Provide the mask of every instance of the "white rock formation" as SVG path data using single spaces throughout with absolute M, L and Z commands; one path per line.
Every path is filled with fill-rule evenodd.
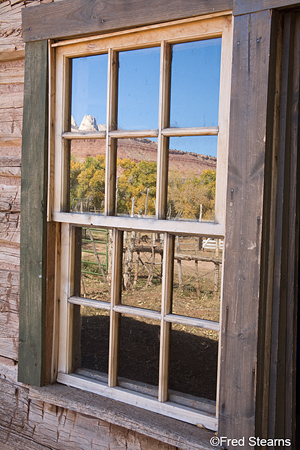
M 82 120 L 81 125 L 80 123 L 79 130 L 82 131 L 98 131 L 98 128 L 96 120 L 93 116 L 89 115 L 85 115 Z
M 73 116 L 71 116 L 71 131 L 78 131 L 78 127 L 79 128 L 77 124 L 76 123 L 75 118 L 74 120 Z
M 98 126 L 98 130 L 101 131 L 106 131 L 106 125 L 104 124 L 99 124 Z

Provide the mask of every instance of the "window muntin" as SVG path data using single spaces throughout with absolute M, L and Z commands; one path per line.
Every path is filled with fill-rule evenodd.
M 169 344 L 172 324 L 194 327 L 217 334 L 220 327 L 217 322 L 172 312 L 172 285 L 174 265 L 175 236 L 185 235 L 210 237 L 214 239 L 224 237 L 225 186 L 226 173 L 227 121 L 223 108 L 227 110 L 229 103 L 226 79 L 221 75 L 219 127 L 170 128 L 170 74 L 172 45 L 209 38 L 222 37 L 221 74 L 229 62 L 231 36 L 229 22 L 226 17 L 206 22 L 199 19 L 187 27 L 164 27 L 153 35 L 147 31 L 141 33 L 137 47 L 135 34 L 100 38 L 95 44 L 84 43 L 57 44 L 57 63 L 56 130 L 55 183 L 53 213 L 54 220 L 61 222 L 62 267 L 60 340 L 58 381 L 83 388 L 183 420 L 193 423 L 201 423 L 211 429 L 216 429 L 217 421 L 214 402 L 196 398 L 189 402 L 185 394 L 173 392 L 169 385 Z M 70 140 L 86 140 L 86 134 L 67 132 L 70 119 L 67 93 L 69 88 L 69 64 L 70 58 L 108 52 L 107 126 L 106 131 L 93 136 L 96 140 L 106 139 L 105 206 L 104 215 L 92 214 L 90 210 L 77 214 L 66 209 L 69 182 L 68 167 L 68 146 Z M 218 136 L 218 176 L 214 222 L 167 220 L 167 191 L 169 139 L 184 136 L 211 136 Z M 118 51 L 161 46 L 159 118 L 158 129 L 132 130 L 117 129 Z M 157 138 L 157 177 L 155 218 L 147 219 L 130 214 L 126 218 L 116 214 L 117 158 L 117 141 L 136 138 L 140 139 Z M 132 231 L 150 234 L 164 234 L 163 272 L 161 290 L 161 310 L 142 308 L 122 303 L 123 233 Z M 119 376 L 117 363 L 119 355 L 118 343 L 120 317 L 125 314 L 130 315 L 135 321 L 137 317 L 160 322 L 159 378 L 157 399 L 153 397 L 153 388 L 146 383 L 140 388 L 139 383 Z M 76 261 L 75 231 L 78 225 L 102 229 L 111 228 L 114 235 L 111 277 L 111 303 L 79 296 L 74 277 Z M 109 312 L 110 316 L 108 375 L 82 373 L 87 369 L 74 367 L 72 345 L 77 341 L 72 325 L 76 319 L 76 305 L 87 306 Z M 207 33 L 208 24 L 215 25 L 211 32 Z M 174 402 L 185 406 L 176 409 Z M 206 30 L 202 37 L 201 31 Z

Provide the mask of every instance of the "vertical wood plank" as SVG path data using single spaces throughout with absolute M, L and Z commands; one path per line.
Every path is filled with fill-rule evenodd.
M 45 344 L 45 383 L 49 383 L 52 378 L 52 373 L 51 366 L 52 362 L 53 344 L 54 318 L 55 308 L 55 296 L 56 288 L 55 284 L 56 280 L 55 278 L 56 266 L 56 247 L 55 243 L 56 237 L 56 230 L 57 224 L 53 222 L 47 222 L 47 259 L 46 282 L 46 325 L 45 323 L 46 329 L 45 333 L 46 337 Z
M 49 98 L 49 124 L 48 147 L 48 192 L 47 215 L 47 220 L 51 222 L 53 213 L 54 203 L 54 186 L 55 152 L 55 97 L 56 93 L 55 88 L 55 80 L 56 66 L 55 49 L 51 45 L 52 41 L 49 40 L 48 45 L 48 53 L 49 75 L 49 90 L 48 94 Z
M 271 42 L 273 42 L 273 50 L 270 54 L 270 66 L 273 72 L 273 83 L 270 76 L 268 100 L 268 108 L 270 112 L 267 119 L 266 141 L 271 148 L 266 153 L 265 166 L 269 169 L 265 172 L 264 195 L 263 228 L 262 233 L 261 277 L 258 334 L 257 378 L 258 382 L 257 387 L 256 416 L 256 435 L 264 438 L 268 437 L 269 392 L 271 341 L 273 296 L 274 258 L 276 229 L 275 228 L 276 202 L 278 174 L 279 117 L 280 105 L 280 95 L 282 52 L 282 23 L 281 16 L 277 13 L 273 12 L 274 25 L 271 31 Z
M 21 236 L 20 259 L 20 308 L 19 361 L 19 381 L 29 384 L 40 386 L 44 383 L 45 325 L 46 276 L 47 214 L 47 177 L 48 161 L 47 157 L 48 129 L 48 45 L 46 40 L 26 45 L 24 100 L 22 152 Z
M 52 342 L 53 340 L 52 349 L 51 372 L 51 381 L 52 383 L 56 381 L 58 370 L 59 341 L 59 304 L 60 294 L 61 272 L 61 224 L 56 222 L 55 250 L 55 293 L 53 317 L 53 331 Z
M 279 428 L 280 436 L 284 436 L 284 420 L 277 420 L 278 414 L 277 404 L 281 404 L 282 409 L 281 414 L 284 410 L 285 383 L 281 384 L 280 389 L 277 389 L 278 380 L 284 380 L 282 371 L 285 371 L 286 361 L 285 351 L 282 353 L 286 346 L 286 334 L 281 326 L 286 322 L 286 304 L 287 274 L 285 268 L 288 263 L 287 259 L 288 253 L 289 199 L 287 196 L 287 183 L 286 179 L 289 175 L 291 162 L 289 153 L 290 145 L 291 98 L 291 88 L 290 83 L 293 47 L 293 25 L 292 15 L 290 14 L 285 18 L 283 27 L 282 58 L 281 90 L 280 97 L 280 113 L 279 134 L 278 157 L 278 170 L 275 229 L 274 268 L 272 321 L 271 340 L 271 347 L 269 411 L 269 417 L 268 430 L 269 436 L 275 438 L 276 432 L 276 428 Z M 282 360 L 279 363 L 279 356 L 280 352 Z
M 299 78 L 300 72 L 299 61 L 300 51 L 299 42 L 300 26 L 299 15 L 292 12 L 283 15 L 282 69 L 281 75 L 280 110 L 279 142 L 278 149 L 278 173 L 275 227 L 273 297 L 272 326 L 270 340 L 270 365 L 268 431 L 270 438 L 280 438 L 293 439 L 296 415 L 295 400 L 296 337 L 297 333 L 296 316 L 298 297 L 298 258 L 299 226 L 299 159 L 298 155 L 299 135 Z
M 265 163 L 266 145 L 266 129 L 268 110 L 268 93 L 272 16 L 270 11 L 234 18 L 233 61 L 230 126 L 228 188 L 223 291 L 220 356 L 222 369 L 220 374 L 219 435 L 230 437 L 244 436 L 246 440 L 251 436 L 255 436 L 256 374 L 258 331 L 258 314 L 260 282 L 260 270 Z
M 285 409 L 285 436 L 295 442 L 296 406 L 296 400 L 295 396 L 296 388 L 297 343 L 297 319 L 299 288 L 298 281 L 299 241 L 300 223 L 299 225 L 300 213 L 300 159 L 299 155 L 300 123 L 300 13 L 298 12 L 295 18 L 294 52 L 293 57 L 293 89 L 292 100 L 291 147 L 291 162 L 290 182 L 289 187 L 291 199 L 289 232 L 290 239 L 289 242 L 289 251 L 288 260 L 289 264 L 287 268 L 288 276 L 288 284 L 287 325 L 286 360 L 287 375 L 286 384 Z

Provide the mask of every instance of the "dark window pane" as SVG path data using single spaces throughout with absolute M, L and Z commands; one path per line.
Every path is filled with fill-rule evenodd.
M 212 400 L 216 400 L 217 371 L 218 351 L 218 332 L 199 328 L 176 324 L 172 324 L 171 334 L 170 365 L 169 389 L 194 396 Z
M 131 231 L 133 232 L 124 232 L 123 255 L 124 253 L 122 304 L 159 311 L 161 308 L 161 293 L 162 271 L 163 249 L 163 234 L 140 232 Z
M 217 164 L 217 136 L 194 136 L 190 137 L 174 137 L 169 139 L 169 162 L 167 219 L 188 219 L 208 221 L 214 221 L 215 211 L 216 168 Z
M 119 54 L 119 76 L 118 99 L 118 129 L 154 129 L 158 128 L 159 82 L 160 58 L 160 48 L 150 48 L 121 52 Z
M 99 55 L 72 59 L 72 84 L 71 107 L 71 131 L 92 131 L 94 132 L 106 130 L 106 114 L 107 92 L 107 78 L 108 54 Z
M 119 377 L 153 386 L 158 386 L 159 355 L 159 343 L 160 329 L 158 321 L 141 318 L 135 318 L 131 316 L 122 315 L 120 319 L 120 342 L 119 365 Z
M 83 369 L 88 369 L 107 374 L 108 370 L 109 337 L 109 312 L 94 308 L 81 306 L 80 308 L 81 316 L 81 364 L 78 366 Z
M 221 38 L 201 41 L 173 45 L 172 52 L 171 81 L 171 98 L 170 121 L 171 127 L 191 127 L 218 126 L 219 95 L 220 75 L 221 47 Z
M 173 282 L 173 290 L 172 313 L 192 317 L 214 321 L 218 322 L 220 313 L 221 275 L 221 269 L 223 245 L 223 240 L 204 237 L 184 236 L 176 236 L 175 241 L 174 275 Z

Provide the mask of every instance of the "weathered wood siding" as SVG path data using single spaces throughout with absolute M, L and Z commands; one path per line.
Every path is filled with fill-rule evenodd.
M 65 450 L 72 449 L 115 450 L 125 449 L 136 450 L 175 450 L 175 447 L 161 443 L 154 439 L 139 434 L 116 425 L 112 425 L 101 420 L 41 401 L 29 398 L 29 389 L 23 386 L 17 386 L 12 383 L 0 379 L 0 436 L 1 450 L 33 450 L 52 449 Z
M 0 3 L 0 399 L 0 447 L 4 450 L 78 449 L 113 450 L 129 448 L 133 450 L 175 450 L 175 447 L 160 442 L 137 433 L 92 417 L 36 400 L 31 400 L 28 395 L 29 391 L 27 387 L 17 382 L 19 327 L 19 276 L 20 254 L 20 195 L 21 173 L 21 138 L 22 134 L 25 48 L 22 37 L 21 22 L 21 8 L 49 2 L 53 0 L 7 0 Z

